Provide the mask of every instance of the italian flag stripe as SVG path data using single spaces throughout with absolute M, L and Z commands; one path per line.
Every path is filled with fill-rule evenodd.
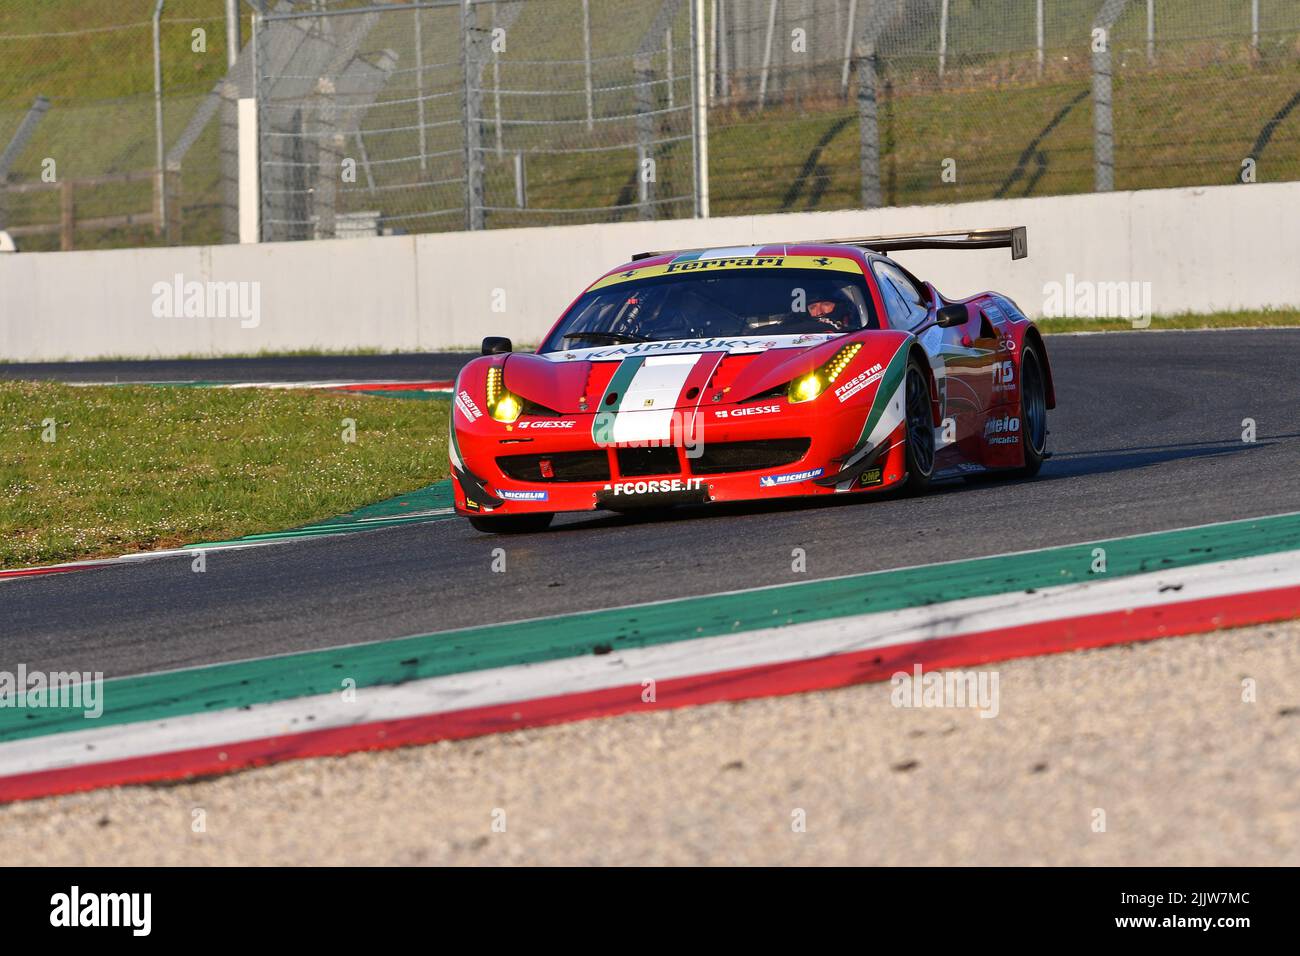
M 909 340 L 902 344 L 890 360 L 878 385 L 874 401 L 860 437 L 859 443 L 868 439 L 872 433 L 888 405 L 903 382 L 907 365 Z
M 617 415 L 631 383 L 645 361 L 645 356 L 637 356 L 623 359 L 608 384 L 601 398 L 592 426 L 593 441 L 603 442 L 612 434 L 613 418 Z M 607 404 L 607 398 L 614 396 L 614 402 Z

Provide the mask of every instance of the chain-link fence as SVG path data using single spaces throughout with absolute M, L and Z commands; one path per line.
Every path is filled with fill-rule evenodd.
M 160 22 L 165 177 L 157 174 L 151 19 L 158 0 L 87 4 L 67 0 L 0 0 L 0 222 L 28 248 L 114 244 L 235 241 L 239 238 L 238 98 L 254 97 L 257 105 L 262 239 L 277 240 L 692 216 L 707 205 L 711 215 L 872 207 L 1154 187 L 1300 179 L 1300 3 L 1295 0 L 413 0 L 242 0 L 244 49 L 234 69 L 226 70 L 223 0 L 165 0 Z M 707 105 L 707 190 L 696 168 L 696 90 Z M 42 180 L 46 158 L 58 162 L 58 188 Z M 195 29 L 206 29 L 206 54 L 193 51 Z M 703 29 L 695 36 L 694 2 L 702 3 Z M 696 83 L 696 39 L 705 65 Z
M 492 0 L 470 4 L 434 1 L 354 10 L 348 4 L 287 3 L 258 21 L 256 42 L 263 192 L 263 236 L 278 239 L 692 215 L 696 191 L 692 175 L 689 5 L 681 0 L 647 4 L 605 0 Z

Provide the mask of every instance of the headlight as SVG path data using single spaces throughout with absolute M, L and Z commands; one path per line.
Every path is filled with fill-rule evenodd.
M 854 342 L 842 347 L 824 366 L 791 381 L 788 392 L 788 401 L 793 404 L 814 400 L 839 377 L 848 366 L 861 348 L 861 343 Z
M 486 402 L 490 416 L 496 421 L 509 424 L 515 422 L 522 412 L 523 404 L 519 398 L 505 389 L 503 378 L 503 372 L 499 366 L 488 369 L 486 380 Z
M 817 371 L 791 381 L 789 392 L 789 402 L 796 403 L 809 401 L 819 396 L 824 389 L 824 385 Z

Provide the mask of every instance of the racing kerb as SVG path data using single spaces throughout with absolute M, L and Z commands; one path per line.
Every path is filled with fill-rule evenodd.
M 931 668 L 975 665 L 1017 657 L 1187 634 L 1300 616 L 1300 512 L 996 556 L 426 634 L 401 639 L 115 679 L 104 683 L 102 716 L 91 721 L 73 707 L 0 708 L 0 799 L 13 800 L 98 787 L 212 774 L 284 760 L 466 737 L 585 718 L 851 685 Z

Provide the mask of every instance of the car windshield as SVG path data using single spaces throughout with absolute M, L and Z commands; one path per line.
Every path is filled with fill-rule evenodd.
M 862 276 L 800 269 L 738 270 L 715 273 L 674 274 L 614 283 L 585 293 L 571 308 L 540 350 L 547 352 L 635 342 L 722 337 L 744 337 L 843 332 L 880 328 Z

